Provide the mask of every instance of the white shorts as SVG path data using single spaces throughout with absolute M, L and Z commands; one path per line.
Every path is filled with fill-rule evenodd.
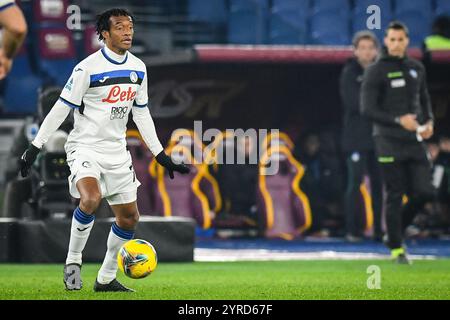
M 79 180 L 86 177 L 93 177 L 98 180 L 102 197 L 106 199 L 110 205 L 114 205 L 130 203 L 137 200 L 137 189 L 140 185 L 133 168 L 130 153 L 124 154 L 107 156 L 106 154 L 91 150 L 82 149 L 78 149 L 67 153 L 67 162 L 70 168 L 71 174 L 68 179 L 69 183 L 69 190 L 71 195 L 76 198 L 81 198 L 76 184 Z

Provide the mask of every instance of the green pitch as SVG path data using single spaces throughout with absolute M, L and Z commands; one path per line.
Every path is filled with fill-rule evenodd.
M 412 266 L 398 265 L 385 261 L 293 261 L 213 263 L 200 262 L 194 263 L 160 263 L 154 273 L 147 278 L 138 280 L 129 279 L 120 273 L 119 280 L 138 291 L 134 293 L 94 293 L 92 287 L 99 265 L 95 264 L 85 264 L 82 269 L 84 288 L 77 292 L 66 292 L 62 280 L 63 265 L 0 264 L 0 299 L 137 299 L 204 300 L 219 299 L 230 300 L 253 299 L 260 300 L 289 299 L 450 299 L 450 259 L 429 261 L 415 261 Z M 368 281 L 373 284 L 374 274 L 366 272 L 370 265 L 378 266 L 381 274 L 380 289 L 368 289 Z

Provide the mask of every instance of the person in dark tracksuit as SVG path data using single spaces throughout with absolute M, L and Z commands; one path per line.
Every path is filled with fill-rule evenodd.
M 342 149 L 345 155 L 347 167 L 347 186 L 344 200 L 346 219 L 346 239 L 352 243 L 361 240 L 363 231 L 357 215 L 357 202 L 360 196 L 360 186 L 363 181 L 364 175 L 368 174 L 370 178 L 370 186 L 374 219 L 374 239 L 381 240 L 382 236 L 381 220 L 382 190 L 381 175 L 377 161 L 372 133 L 372 124 L 370 120 L 360 114 L 360 90 L 364 71 L 377 58 L 379 44 L 375 34 L 369 31 L 361 31 L 356 33 L 353 40 L 354 52 L 355 57 L 348 60 L 343 69 L 340 78 L 340 94 L 344 109 L 344 119 L 342 137 Z
M 433 196 L 433 188 L 431 182 L 431 166 L 423 139 L 429 139 L 433 134 L 433 117 L 430 98 L 427 90 L 425 69 L 422 63 L 407 56 L 406 51 L 409 42 L 408 29 L 403 23 L 395 21 L 390 23 L 386 31 L 384 41 L 386 49 L 381 58 L 374 64 L 368 67 L 365 73 L 361 91 L 361 113 L 374 122 L 374 134 L 377 154 L 381 169 L 386 192 L 385 209 L 386 216 L 387 236 L 385 242 L 391 250 L 392 258 L 399 263 L 409 263 L 403 243 L 403 230 L 412 220 L 415 214 L 425 202 L 431 200 Z M 403 195 L 408 195 L 408 203 L 402 207 Z

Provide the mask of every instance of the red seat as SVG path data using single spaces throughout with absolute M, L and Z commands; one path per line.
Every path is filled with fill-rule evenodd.
M 102 42 L 100 41 L 99 41 L 95 26 L 91 25 L 85 28 L 84 33 L 84 47 L 85 53 L 84 51 L 85 57 L 86 57 L 102 48 L 103 46 Z
M 300 183 L 304 173 L 304 168 L 293 156 L 288 147 L 281 145 L 282 146 L 269 148 L 260 161 L 260 174 L 259 178 L 257 202 L 261 213 L 263 214 L 266 228 L 265 236 L 271 238 L 281 238 L 290 240 L 300 235 L 311 226 L 312 220 L 311 210 L 308 198 L 300 189 Z M 267 165 L 270 161 L 271 165 L 273 161 L 279 161 L 279 169 L 276 174 L 266 175 L 268 172 Z
M 64 86 L 71 74 L 77 62 L 74 44 L 71 32 L 65 29 L 51 28 L 39 30 L 39 45 L 40 67 L 41 71 L 48 75 L 51 78 L 60 86 Z
M 374 223 L 374 214 L 372 204 L 372 199 L 370 189 L 370 182 L 368 177 L 366 176 L 363 182 L 360 186 L 360 198 L 358 206 L 359 206 L 359 210 L 361 219 L 360 218 L 361 229 L 368 233 L 372 230 Z
M 195 162 L 189 149 L 185 146 L 179 145 L 169 147 L 164 151 L 173 158 L 177 158 L 182 161 L 191 168 L 191 173 L 183 175 L 175 173 L 175 179 L 170 179 L 164 167 L 155 164 L 157 189 L 155 200 L 155 211 L 164 216 L 176 216 L 189 217 L 195 219 L 198 226 L 204 229 L 210 228 L 214 216 L 209 204 L 207 196 L 201 189 L 201 182 L 208 170 L 207 165 Z
M 40 24 L 49 22 L 53 23 L 57 23 L 61 25 L 66 25 L 67 15 L 68 0 L 33 0 L 33 6 L 34 18 L 35 22 Z
M 176 178 L 172 180 L 168 177 L 165 168 L 157 164 L 156 160 L 152 161 L 149 167 L 149 171 L 155 186 L 155 213 L 165 216 L 182 216 L 194 218 L 199 226 L 205 229 L 211 227 L 212 220 L 214 216 L 214 211 L 219 210 L 221 206 L 221 197 L 217 182 L 214 177 L 210 174 L 208 166 L 204 163 L 202 158 L 204 145 L 198 138 L 192 130 L 184 129 L 178 129 L 173 132 L 165 152 L 173 157 L 178 158 L 191 167 L 191 173 L 187 175 L 182 175 L 175 172 Z

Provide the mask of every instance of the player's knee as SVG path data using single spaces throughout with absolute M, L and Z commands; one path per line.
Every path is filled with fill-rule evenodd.
M 27 25 L 24 23 L 17 23 L 13 25 L 12 25 L 9 30 L 16 38 L 21 38 L 25 37 L 28 31 Z
M 101 200 L 101 194 L 99 193 L 94 192 L 87 195 L 81 196 L 80 203 L 80 207 L 83 211 L 88 213 L 92 213 L 97 209 L 100 204 Z
M 130 230 L 134 229 L 137 224 L 139 220 L 139 215 L 138 211 L 133 211 L 131 212 L 126 214 L 120 217 L 118 217 L 119 223 L 119 225 L 125 227 L 123 228 L 128 229 Z
M 128 222 L 131 226 L 135 227 L 139 221 L 139 213 L 136 211 L 134 212 L 127 217 Z

